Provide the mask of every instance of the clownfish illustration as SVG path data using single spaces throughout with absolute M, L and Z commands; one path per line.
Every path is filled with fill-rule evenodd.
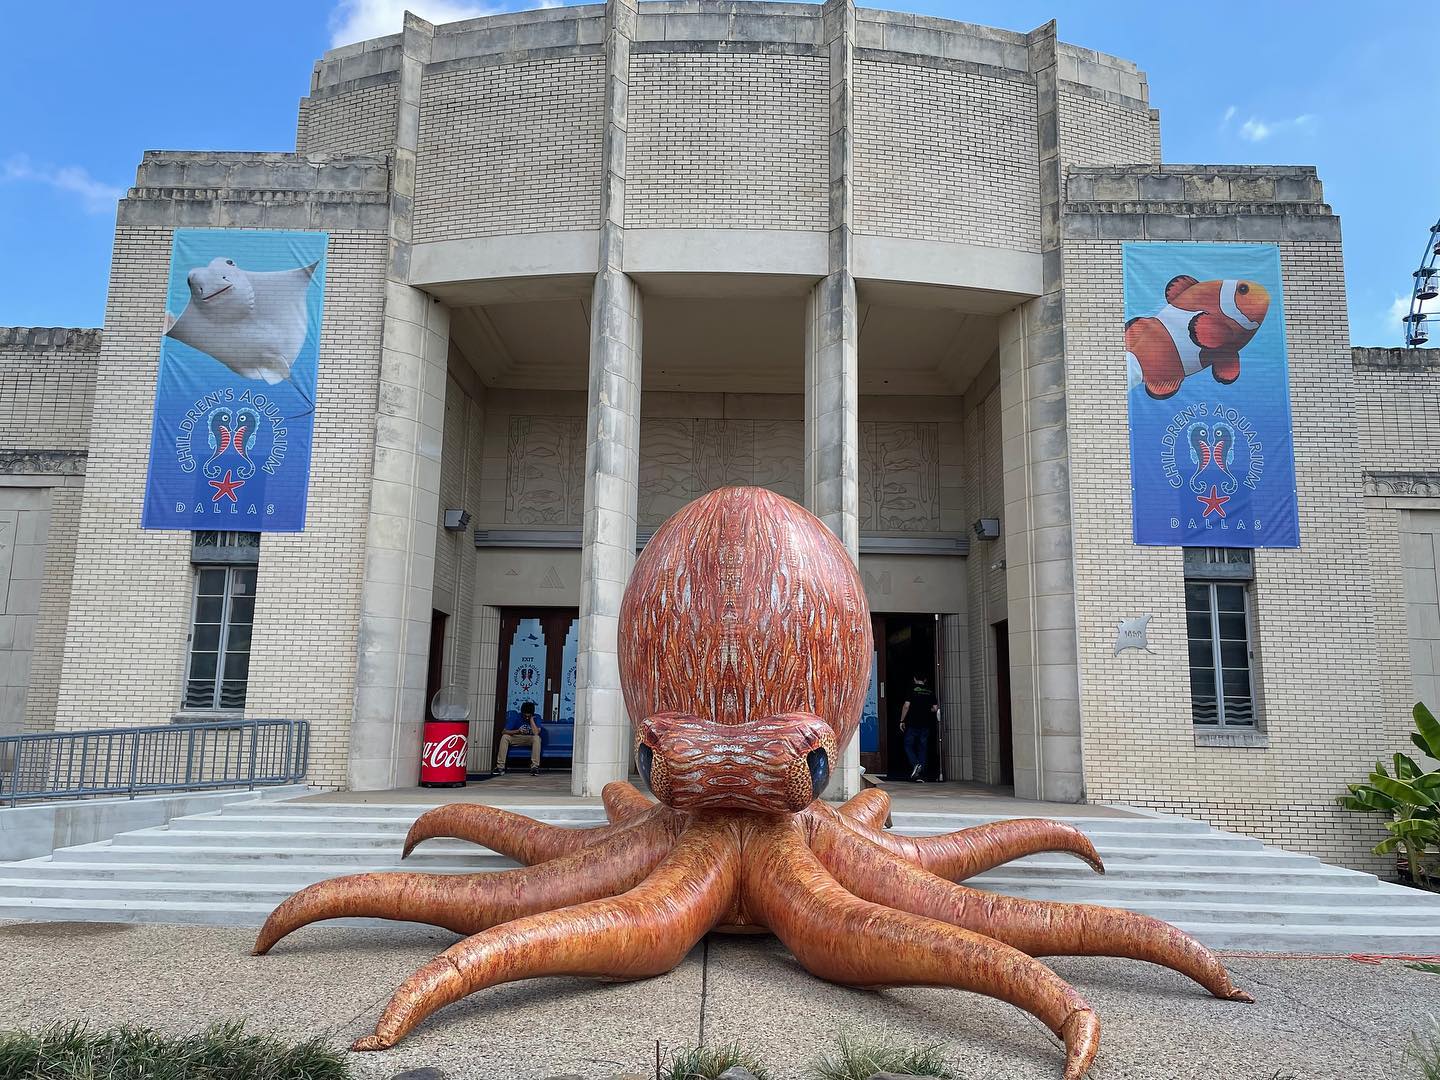
M 1202 281 L 1186 274 L 1171 278 L 1164 291 L 1166 305 L 1154 316 L 1132 318 L 1125 325 L 1124 337 L 1127 359 L 1135 361 L 1149 396 L 1160 400 L 1174 395 L 1185 378 L 1208 366 L 1217 382 L 1232 384 L 1240 375 L 1240 350 L 1250 343 L 1267 314 L 1270 299 L 1266 290 L 1256 282 L 1233 279 Z

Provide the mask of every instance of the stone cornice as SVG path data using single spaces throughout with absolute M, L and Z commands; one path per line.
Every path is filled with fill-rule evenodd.
M 1368 496 L 1396 496 L 1435 497 L 1440 496 L 1440 471 L 1376 471 L 1366 470 L 1363 474 L 1364 494 Z
M 70 450 L 0 450 L 0 475 L 39 475 L 84 476 L 86 469 L 87 452 Z

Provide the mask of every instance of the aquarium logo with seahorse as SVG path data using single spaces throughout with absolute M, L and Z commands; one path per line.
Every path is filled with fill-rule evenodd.
M 149 467 L 142 527 L 161 529 L 238 529 L 246 531 L 300 531 L 304 526 L 317 387 L 328 235 L 323 233 L 256 230 L 176 230 L 163 323 Z
M 1134 539 L 1137 544 L 1230 547 L 1298 547 L 1298 505 L 1292 438 L 1280 255 L 1276 245 L 1145 243 L 1124 244 L 1125 322 L 1116 339 L 1122 348 L 1124 377 L 1128 401 Z

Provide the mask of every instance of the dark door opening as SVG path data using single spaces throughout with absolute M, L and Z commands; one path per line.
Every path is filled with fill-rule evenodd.
M 901 781 L 910 779 L 912 768 L 905 746 L 905 733 L 900 730 L 900 718 L 906 701 L 910 699 L 917 675 L 925 678 L 938 699 L 939 675 L 936 652 L 936 617 L 932 614 L 905 615 L 888 614 L 875 617 L 875 637 L 877 648 L 877 679 L 880 684 L 879 704 L 884 723 L 881 741 L 884 753 L 884 766 L 887 779 Z M 936 780 L 942 773 L 941 743 L 946 703 L 942 699 L 939 722 L 926 722 L 930 731 L 921 778 L 928 781 Z
M 532 703 L 541 731 L 542 765 L 568 768 L 573 755 L 578 641 L 578 610 L 571 608 L 502 608 L 492 747 L 499 747 L 501 733 L 509 726 L 518 727 L 521 705 Z M 511 765 L 525 765 L 530 752 L 527 747 L 512 748 Z M 493 760 L 482 764 L 487 769 L 494 764 Z
M 432 622 L 430 634 L 427 673 L 427 685 L 422 720 L 432 720 L 431 704 L 444 684 L 444 649 L 446 626 L 448 617 L 446 613 L 432 609 Z
M 998 739 L 999 784 L 1013 786 L 1014 782 L 1009 653 L 1008 642 L 1008 622 L 1003 620 L 994 624 L 995 664 Z

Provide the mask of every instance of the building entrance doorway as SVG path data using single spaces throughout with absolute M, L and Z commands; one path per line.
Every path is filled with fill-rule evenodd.
M 909 780 L 912 768 L 904 746 L 905 737 L 900 728 L 900 717 L 905 701 L 910 698 L 916 675 L 926 677 L 933 692 L 940 685 L 935 614 L 886 614 L 872 616 L 875 650 L 870 689 L 860 731 L 862 767 L 894 781 Z M 942 772 L 941 744 L 945 703 L 941 702 L 941 722 L 932 725 L 921 778 L 928 780 L 938 779 Z
M 573 754 L 576 692 L 576 664 L 578 649 L 578 610 L 573 608 L 502 608 L 498 661 L 493 746 L 498 748 L 503 730 L 520 726 L 521 707 L 531 703 L 541 731 L 542 766 L 569 768 Z M 522 745 L 511 748 L 509 764 L 522 767 L 529 761 L 529 748 Z
M 1014 783 L 1013 758 L 1013 742 L 1011 710 L 1010 667 L 1008 639 L 1008 621 L 1002 620 L 993 625 L 994 637 L 998 756 L 999 784 L 1012 787 Z

